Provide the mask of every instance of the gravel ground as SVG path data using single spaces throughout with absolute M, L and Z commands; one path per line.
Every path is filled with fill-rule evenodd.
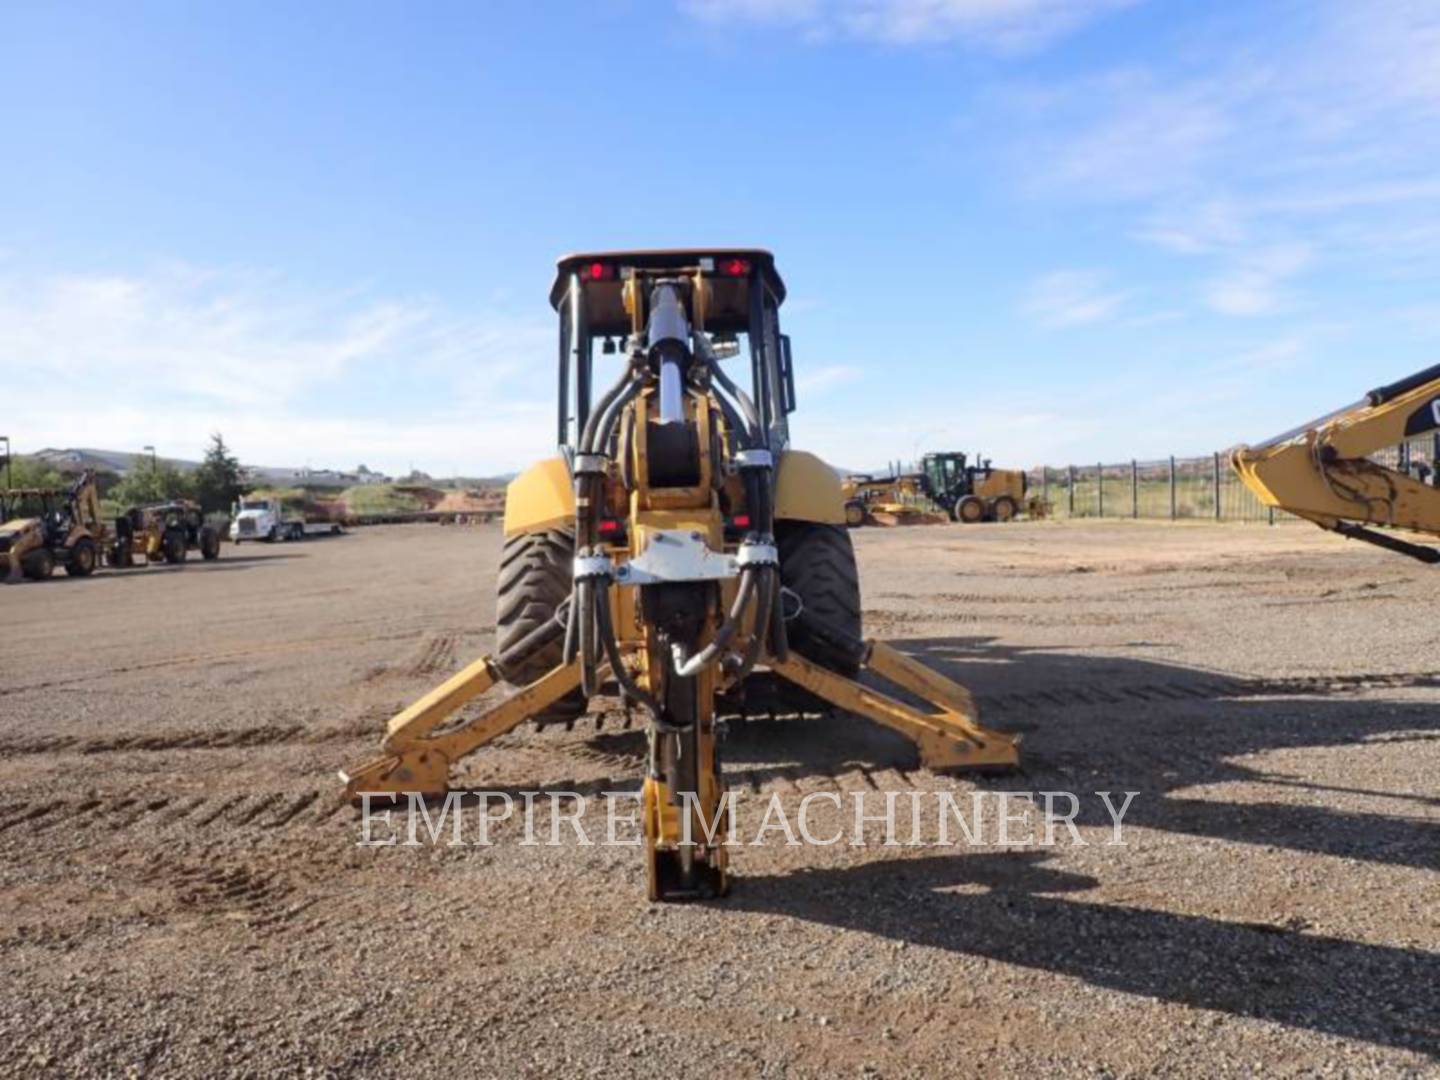
M 488 845 L 362 847 L 354 813 L 336 803 L 335 770 L 370 757 L 386 716 L 490 646 L 498 528 L 387 527 L 293 545 L 226 548 L 220 562 L 0 587 L 8 643 L 0 669 L 0 952 L 12 989 L 0 1004 L 0 1071 L 13 1075 L 718 1075 L 1434 1073 L 1440 1066 L 1440 641 L 1433 570 L 1301 527 L 1031 524 L 862 531 L 857 534 L 868 629 L 972 686 L 989 723 L 1025 734 L 1025 769 L 1006 777 L 942 778 L 919 769 L 906 743 L 849 717 L 767 714 L 763 693 L 729 729 L 725 751 L 743 836 L 753 837 L 771 794 L 792 819 L 811 793 L 815 835 L 850 830 L 849 799 L 927 806 L 941 793 L 994 808 L 1003 792 L 1077 792 L 1079 845 L 997 847 L 990 818 L 977 845 L 940 847 L 933 811 L 893 846 L 871 825 L 864 845 L 786 846 L 779 832 L 733 853 L 734 894 L 712 905 L 648 906 L 636 848 L 525 843 L 518 820 L 501 823 Z M 635 788 L 644 739 L 613 713 L 542 732 L 522 728 L 464 762 L 456 779 L 470 787 L 598 791 Z M 1101 792 L 1135 794 L 1116 847 Z

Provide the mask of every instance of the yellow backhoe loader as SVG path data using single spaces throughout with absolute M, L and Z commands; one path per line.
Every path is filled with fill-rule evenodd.
M 341 775 L 352 802 L 368 794 L 444 796 L 458 760 L 527 720 L 578 713 L 603 692 L 613 691 L 647 720 L 648 750 L 641 809 L 649 897 L 665 901 L 723 895 L 728 887 L 726 836 L 728 804 L 717 744 L 716 699 L 762 667 L 803 690 L 907 735 L 927 768 L 1011 767 L 1018 761 L 1018 738 L 983 728 L 969 692 L 883 643 L 862 641 L 858 575 L 845 520 L 840 478 L 817 457 L 789 447 L 788 417 L 796 404 L 790 342 L 778 324 L 785 288 L 767 251 L 722 249 L 576 255 L 561 259 L 550 296 L 559 327 L 558 455 L 521 473 L 507 488 L 498 603 L 497 654 L 477 660 L 390 720 L 379 758 Z M 517 689 L 498 704 L 454 719 L 456 713 L 501 681 Z M 928 703 L 921 708 L 856 680 L 862 670 Z M 614 382 L 596 399 L 593 390 L 600 364 Z M 745 389 L 726 370 L 726 360 L 738 359 Z
M 87 470 L 68 488 L 18 488 L 5 490 L 0 496 L 0 581 L 21 575 L 34 581 L 49 579 L 58 565 L 70 576 L 88 577 L 107 557 L 111 532 L 102 520 L 94 473 Z
M 1325 529 L 1431 563 L 1440 562 L 1440 549 L 1377 530 L 1374 526 L 1392 527 L 1440 536 L 1440 495 L 1433 466 L 1426 480 L 1375 463 L 1369 456 L 1380 450 L 1440 431 L 1440 364 L 1372 391 L 1360 402 L 1256 446 L 1233 450 L 1231 463 L 1245 484 L 1265 503 L 1311 521 Z

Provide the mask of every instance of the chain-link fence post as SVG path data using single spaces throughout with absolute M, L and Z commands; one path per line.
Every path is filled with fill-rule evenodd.
M 1068 516 L 1072 518 L 1075 516 L 1075 502 L 1076 470 L 1074 465 L 1067 466 L 1068 474 Z
M 1213 487 L 1215 507 L 1215 518 L 1217 522 L 1223 520 L 1222 512 L 1221 491 L 1222 476 L 1221 471 L 1221 456 L 1217 451 L 1213 456 Z
M 1097 464 L 1097 517 L 1104 518 L 1105 514 L 1104 491 L 1104 468 L 1103 463 Z
M 1139 519 L 1139 472 L 1138 461 L 1132 459 L 1131 474 L 1132 518 Z

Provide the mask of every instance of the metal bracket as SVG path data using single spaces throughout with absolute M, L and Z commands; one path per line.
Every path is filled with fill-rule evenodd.
M 614 568 L 614 579 L 622 585 L 647 585 L 674 582 L 718 580 L 734 577 L 740 572 L 737 557 L 715 552 L 709 548 L 702 533 L 683 530 L 662 530 L 654 533 L 645 551 L 628 562 Z
M 573 470 L 576 475 L 604 475 L 608 472 L 609 458 L 603 454 L 576 454 L 574 458 Z
M 735 557 L 737 565 L 742 568 L 748 566 L 775 566 L 779 564 L 777 547 L 773 544 L 753 542 L 747 542 L 740 545 Z
M 773 468 L 774 457 L 771 451 L 763 449 L 742 449 L 735 454 L 734 458 L 737 468 L 742 470 L 747 469 Z
M 602 556 L 578 556 L 574 558 L 573 577 L 575 581 L 598 579 L 610 579 L 616 575 L 616 571 L 609 557 Z

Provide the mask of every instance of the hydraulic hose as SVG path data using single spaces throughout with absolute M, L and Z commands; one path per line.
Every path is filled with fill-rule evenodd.
M 760 595 L 754 607 L 750 636 L 738 666 L 731 675 L 732 682 L 738 683 L 747 677 L 757 662 L 770 620 L 773 602 L 772 594 L 778 587 L 778 569 L 774 567 L 764 568 Z
M 593 606 L 594 602 L 593 583 L 589 581 L 581 581 L 576 586 L 580 599 L 581 609 L 579 631 L 581 667 L 581 689 L 584 696 L 588 698 L 595 695 L 598 690 L 597 681 L 598 653 L 596 637 L 597 624 L 596 613 Z
M 643 381 L 633 370 L 627 374 L 628 381 L 617 396 L 608 402 L 603 413 L 599 417 L 595 431 L 591 433 L 591 440 L 582 444 L 580 453 L 600 453 L 606 445 L 620 411 L 629 404 L 640 391 Z
M 578 586 L 573 584 L 566 621 L 565 635 L 562 650 L 562 663 L 567 666 L 575 661 L 578 649 L 578 615 L 579 607 Z
M 694 335 L 700 354 L 715 381 L 732 396 L 737 400 L 749 423 L 752 433 L 763 438 L 758 412 L 748 397 L 723 370 L 711 344 L 702 332 Z
M 623 662 L 612 626 L 608 588 L 601 588 L 596 595 L 597 613 L 600 638 L 613 675 L 624 696 L 635 701 L 648 712 L 657 725 L 662 722 L 662 713 L 659 703 L 652 695 L 636 684 Z
M 614 401 L 617 396 L 624 392 L 629 384 L 633 381 L 631 368 L 627 366 L 612 385 L 595 405 L 589 415 L 584 429 L 581 433 L 577 449 L 584 453 L 592 443 L 598 420 Z
M 741 449 L 758 449 L 756 433 L 752 431 L 738 413 L 733 403 L 721 393 L 715 392 L 712 397 L 718 403 L 728 428 L 734 433 L 736 441 Z
M 754 568 L 748 567 L 742 570 L 735 600 L 726 618 L 712 640 L 698 652 L 684 660 L 678 652 L 674 659 L 676 675 L 683 678 L 693 677 L 716 660 L 734 635 L 742 616 L 749 604 L 756 585 Z
M 589 581 L 574 582 L 561 657 L 566 664 L 574 662 L 578 654 L 581 665 L 581 690 L 586 697 L 593 696 L 598 688 L 597 671 L 601 645 L 608 629 L 608 619 L 600 618 L 599 607 L 608 587 L 603 581 L 597 590 Z M 590 455 L 607 446 L 621 412 L 638 393 L 644 380 L 642 370 L 631 364 L 601 399 L 591 413 L 580 438 L 577 454 Z M 576 556 L 595 555 L 599 540 L 599 522 L 604 494 L 604 476 L 592 473 L 576 475 Z M 597 628 L 605 626 L 597 642 Z

